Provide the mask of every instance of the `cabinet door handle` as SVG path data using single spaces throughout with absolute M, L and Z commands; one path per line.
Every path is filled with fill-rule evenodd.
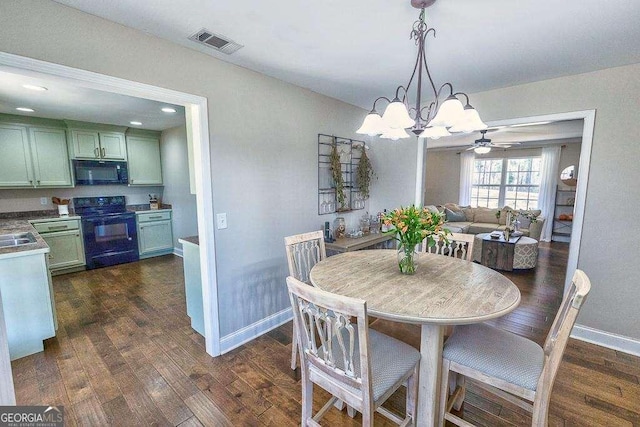
M 38 180 L 36 181 L 39 186 L 41 181 L 39 180 Z
M 49 231 L 56 230 L 63 230 L 68 228 L 68 226 L 66 225 L 62 225 L 60 226 L 49 226 L 48 229 Z
M 106 150 L 105 148 L 101 148 L 102 156 L 104 159 L 106 156 Z
M 32 185 L 33 185 L 33 180 L 29 180 L 29 184 Z
M 99 150 L 99 149 L 97 146 L 94 150 L 95 157 L 98 158 L 100 157 Z
M 54 256 L 50 254 L 49 253 L 48 257 L 50 260 L 54 259 Z
M 162 216 L 158 215 L 157 216 L 153 216 L 147 217 L 150 219 L 162 219 Z

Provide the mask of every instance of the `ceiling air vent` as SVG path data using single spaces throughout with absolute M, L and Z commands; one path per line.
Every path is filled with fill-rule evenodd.
M 224 53 L 227 54 L 231 54 L 244 46 L 239 44 L 219 34 L 217 34 L 205 29 L 201 29 L 201 30 L 189 37 L 189 39 Z

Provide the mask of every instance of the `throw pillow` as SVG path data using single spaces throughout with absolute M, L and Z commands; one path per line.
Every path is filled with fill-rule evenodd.
M 480 207 L 476 209 L 474 217 L 474 222 L 479 223 L 498 224 L 498 219 L 496 216 L 498 209 Z
M 462 210 L 460 206 L 458 204 L 454 203 L 445 203 L 444 205 L 445 209 L 448 209 L 452 211 L 453 212 L 461 212 Z
M 466 218 L 464 212 L 460 211 L 461 212 L 455 212 L 447 208 L 445 208 L 446 221 L 451 222 L 466 222 Z
M 426 205 L 428 206 L 423 206 L 431 212 L 434 213 L 440 213 L 440 212 L 436 206 L 432 205 Z

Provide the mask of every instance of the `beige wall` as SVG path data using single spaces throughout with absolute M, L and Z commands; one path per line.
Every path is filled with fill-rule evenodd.
M 460 150 L 428 150 L 426 168 L 426 174 L 424 190 L 425 205 L 441 205 L 448 202 L 458 203 L 459 199 L 460 179 Z M 577 166 L 579 161 L 581 144 L 573 142 L 562 144 L 558 175 L 566 166 L 573 165 Z M 477 158 L 501 158 L 535 156 L 541 156 L 541 148 L 535 149 L 519 149 L 501 150 L 493 149 L 490 153 L 482 155 L 476 155 Z M 564 188 L 561 182 L 559 185 Z
M 592 281 L 592 291 L 578 320 L 580 324 L 606 332 L 640 339 L 640 315 L 636 306 L 640 296 L 640 271 L 635 266 L 640 256 L 638 238 L 640 227 L 630 216 L 640 210 L 640 186 L 634 184 L 640 181 L 640 168 L 638 164 L 640 157 L 640 121 L 637 116 L 637 101 L 640 97 L 640 64 L 621 67 L 485 92 L 472 95 L 473 104 L 487 121 L 584 110 L 597 109 L 596 116 L 582 237 L 577 267 L 586 271 Z
M 288 307 L 284 281 L 287 271 L 282 236 L 320 228 L 326 217 L 317 215 L 317 133 L 353 137 L 367 111 L 216 59 L 166 41 L 46 0 L 2 1 L 0 17 L 0 51 L 11 53 L 202 96 L 208 99 L 214 202 L 214 213 L 227 212 L 229 229 L 216 230 L 216 257 L 222 337 Z M 371 190 L 375 198 L 375 183 Z

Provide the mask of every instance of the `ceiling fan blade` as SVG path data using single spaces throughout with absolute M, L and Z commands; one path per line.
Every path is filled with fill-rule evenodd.
M 464 151 L 468 151 L 473 150 L 478 147 L 473 146 L 468 148 Z
M 491 144 L 496 145 L 510 145 L 508 146 L 515 145 L 519 145 L 522 143 L 518 142 L 496 142 Z
M 509 144 L 505 144 L 503 143 L 498 145 L 496 144 L 488 144 L 488 146 L 496 148 L 509 148 L 512 146 Z

